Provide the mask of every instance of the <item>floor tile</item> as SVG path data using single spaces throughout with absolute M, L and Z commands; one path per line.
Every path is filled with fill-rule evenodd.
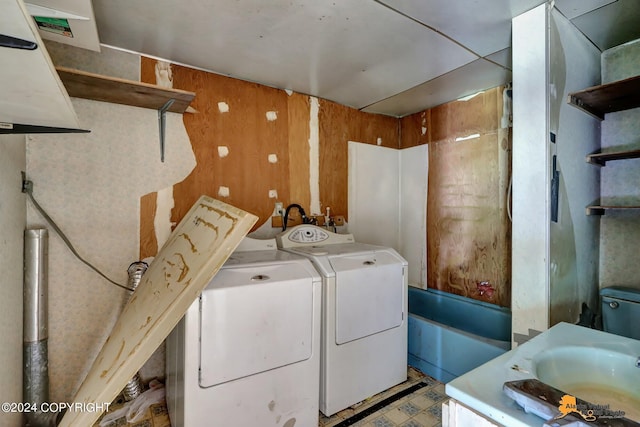
M 396 424 L 384 416 L 380 416 L 372 421 L 371 422 L 372 425 L 376 427 L 396 427 Z
M 406 381 L 336 414 L 330 417 L 320 414 L 319 427 L 432 427 L 441 425 L 441 403 L 448 398 L 444 392 L 444 384 L 443 384 L 413 368 L 409 367 Z M 402 394 L 412 392 L 403 397 Z

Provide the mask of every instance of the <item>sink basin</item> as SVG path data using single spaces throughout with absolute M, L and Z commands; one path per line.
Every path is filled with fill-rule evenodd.
M 596 421 L 610 426 L 622 424 L 606 417 L 620 416 L 619 410 L 625 412 L 625 419 L 640 423 L 640 369 L 635 366 L 640 353 L 640 341 L 577 325 L 561 322 L 508 352 L 447 383 L 445 389 L 447 395 L 464 405 L 501 425 L 512 427 L 539 427 L 550 418 L 570 408 L 572 399 L 563 399 L 565 394 L 576 398 L 573 402 L 584 401 L 594 405 L 592 416 L 598 416 Z M 544 403 L 539 394 L 521 393 L 516 397 L 505 391 L 505 383 L 515 383 L 535 379 L 560 391 Z M 537 409 L 532 406 L 525 406 L 529 403 L 529 396 L 545 406 L 552 415 L 548 416 L 528 409 Z M 553 401 L 559 393 L 559 401 Z
M 635 356 L 607 349 L 574 345 L 576 346 L 561 346 L 547 349 L 535 355 L 532 361 L 533 372 L 539 380 L 576 397 L 580 398 L 595 405 L 609 405 L 611 411 L 620 410 L 625 412 L 625 417 L 634 420 L 640 420 L 640 367 L 635 366 L 640 355 Z

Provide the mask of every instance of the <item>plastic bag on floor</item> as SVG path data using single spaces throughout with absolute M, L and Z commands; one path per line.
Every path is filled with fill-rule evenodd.
M 107 413 L 99 422 L 100 427 L 109 427 L 117 424 L 117 420 L 126 417 L 129 407 L 132 402 L 127 402 L 124 406 L 112 412 Z
M 156 403 L 161 403 L 165 401 L 165 389 L 163 384 L 157 381 L 152 381 L 149 385 L 151 388 L 141 394 L 132 401 L 131 400 L 126 416 L 127 423 L 134 423 L 142 419 L 150 406 Z

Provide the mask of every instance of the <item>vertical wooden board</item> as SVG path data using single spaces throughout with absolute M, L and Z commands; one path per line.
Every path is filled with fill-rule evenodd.
M 503 154 L 503 144 L 497 131 L 470 140 L 458 141 L 454 139 L 430 142 L 429 146 L 428 213 L 427 218 L 428 286 L 445 291 L 504 306 L 510 306 L 510 255 L 508 250 L 509 222 L 506 216 L 506 196 L 507 186 L 505 169 L 509 167 Z M 486 281 L 490 285 L 490 289 L 478 285 Z
M 154 224 L 154 220 L 156 212 L 157 193 L 155 192 L 141 197 L 140 202 L 140 259 L 156 256 L 158 248 Z
M 152 263 L 118 319 L 111 333 L 75 397 L 74 402 L 83 404 L 111 402 L 172 330 L 193 302 L 255 223 L 258 217 L 206 196 L 201 196 L 172 233 L 168 240 Z M 88 411 L 68 411 L 59 425 L 63 427 L 72 426 L 91 426 L 98 418 L 101 413 Z
M 344 118 L 349 116 L 349 108 L 324 100 L 320 100 L 319 113 L 319 150 L 320 206 L 323 211 L 329 205 L 333 214 L 348 215 L 348 141 L 354 134 L 354 124 Z
M 310 133 L 310 100 L 309 96 L 294 93 L 288 97 L 289 131 L 289 138 L 288 142 L 289 154 L 289 178 L 290 197 L 289 201 L 292 203 L 297 203 L 304 207 L 309 207 L 311 202 L 309 181 L 310 177 L 310 147 L 309 143 Z M 283 200 L 284 194 L 279 194 L 279 200 Z
M 431 141 L 431 110 L 430 109 L 400 118 L 400 149 L 408 148 L 420 145 L 427 144 Z

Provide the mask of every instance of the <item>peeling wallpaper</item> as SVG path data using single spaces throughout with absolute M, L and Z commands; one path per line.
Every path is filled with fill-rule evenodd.
M 108 276 L 121 284 L 127 284 L 127 267 L 139 257 L 139 202 L 141 196 L 167 187 L 187 176 L 196 164 L 180 114 L 167 113 L 165 163 L 160 163 L 157 111 L 73 98 L 72 102 L 83 128 L 92 130 L 87 134 L 29 135 L 27 142 L 27 175 L 34 182 L 34 197 L 67 235 L 80 254 L 94 264 Z M 50 312 L 49 364 L 52 401 L 70 401 L 88 371 L 128 297 L 128 292 L 111 285 L 75 258 L 55 233 L 50 230 L 49 266 Z M 28 226 L 45 225 L 44 220 L 29 203 L 27 214 Z M 158 375 L 164 375 L 163 366 L 158 368 Z

